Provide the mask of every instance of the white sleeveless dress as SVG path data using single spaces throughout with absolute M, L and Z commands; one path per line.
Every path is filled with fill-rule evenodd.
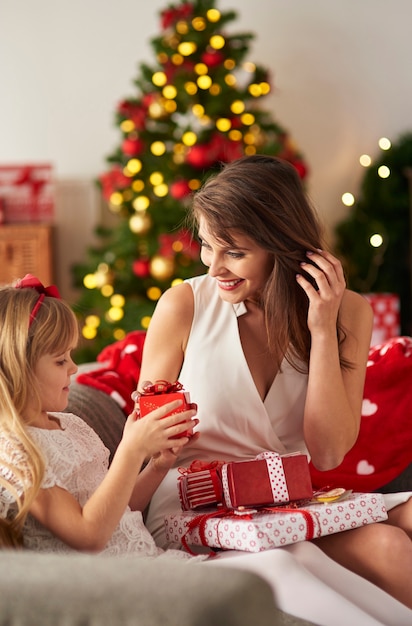
M 220 299 L 214 279 L 206 275 L 188 280 L 194 295 L 194 317 L 184 362 L 179 379 L 198 407 L 200 438 L 193 444 L 188 444 L 179 458 L 178 467 L 186 467 L 195 459 L 206 460 L 243 460 L 252 458 L 266 449 L 281 453 L 297 451 L 307 452 L 303 437 L 303 414 L 307 385 L 307 376 L 296 371 L 284 360 L 281 373 L 277 375 L 263 403 L 260 397 L 247 364 L 240 341 L 237 317 L 247 311 L 244 304 L 232 305 Z M 380 624 L 399 626 L 412 624 L 412 612 L 378 588 L 332 561 L 312 542 L 303 542 L 293 545 L 255 554 L 232 551 L 223 553 L 203 565 L 238 567 L 255 571 L 266 578 L 272 586 L 276 600 L 280 608 L 292 614 L 311 620 L 320 626 L 346 626 L 353 623 L 357 626 L 370 626 Z M 164 532 L 164 515 L 181 511 L 177 488 L 178 468 L 169 472 L 152 498 L 146 524 L 160 546 L 177 548 L 177 545 L 167 545 Z M 411 494 L 402 494 L 398 497 L 392 496 L 395 503 L 406 500 Z

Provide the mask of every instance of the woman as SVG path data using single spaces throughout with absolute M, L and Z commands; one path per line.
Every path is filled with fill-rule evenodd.
M 228 165 L 217 176 L 211 177 L 194 197 L 193 217 L 201 243 L 201 256 L 209 274 L 191 279 L 166 292 L 159 301 L 146 337 L 139 387 L 155 379 L 180 380 L 198 406 L 200 437 L 187 445 L 177 465 L 186 466 L 193 460 L 246 460 L 267 449 L 282 453 L 304 450 L 320 470 L 336 467 L 356 441 L 359 429 L 364 380 L 372 327 L 372 310 L 361 296 L 346 289 L 341 263 L 325 249 L 320 226 L 293 167 L 274 157 L 258 155 L 243 158 Z M 405 572 L 412 574 L 412 547 L 409 537 L 410 502 L 391 511 L 391 525 L 377 524 L 322 538 L 316 542 L 333 560 L 378 586 L 412 609 L 412 585 Z M 290 572 L 300 561 L 317 576 L 333 563 L 337 578 L 343 571 L 312 544 L 307 543 L 242 558 L 268 571 L 268 562 L 293 556 Z M 147 524 L 159 544 L 164 547 L 163 515 L 180 510 L 176 484 L 176 472 L 170 471 L 151 501 Z M 360 579 L 351 575 L 347 586 L 356 592 Z M 320 623 L 324 616 L 316 611 L 303 616 Z M 284 597 L 284 608 L 293 613 L 293 598 Z M 269 575 L 278 593 L 280 581 L 273 578 L 274 567 Z M 370 613 L 379 605 L 374 599 L 366 609 Z M 323 585 L 316 590 L 328 597 Z M 358 615 L 358 624 L 369 623 Z M 328 623 L 339 624 L 337 615 Z

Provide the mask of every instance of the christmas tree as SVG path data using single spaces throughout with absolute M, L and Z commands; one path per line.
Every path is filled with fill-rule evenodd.
M 195 0 L 169 5 L 160 13 L 161 33 L 150 41 L 156 58 L 152 64 L 141 63 L 139 75 L 135 81 L 136 94 L 121 101 L 116 109 L 116 121 L 121 137 L 119 146 L 107 159 L 108 169 L 98 178 L 102 193 L 110 211 L 116 214 L 117 224 L 112 230 L 97 228 L 100 245 L 88 250 L 88 261 L 74 268 L 75 285 L 83 289 L 75 308 L 81 317 L 83 340 L 77 359 L 92 359 L 105 345 L 122 338 L 131 330 L 146 329 L 157 300 L 166 289 L 188 277 L 203 273 L 206 269 L 200 264 L 198 244 L 185 227 L 185 218 L 192 193 L 223 163 L 256 152 L 276 155 L 293 163 L 302 178 L 306 175 L 307 167 L 302 156 L 293 144 L 287 131 L 276 122 L 270 112 L 260 107 L 260 100 L 271 92 L 269 71 L 245 59 L 254 36 L 250 33 L 230 34 L 226 27 L 238 16 L 234 11 L 220 12 L 214 0 Z
M 411 300 L 412 288 L 411 203 L 412 165 L 412 133 L 406 133 L 395 144 L 386 139 L 380 141 L 382 149 L 374 161 L 366 155 L 362 155 L 366 170 L 362 181 L 359 196 L 355 202 L 348 217 L 336 226 L 336 240 L 335 249 L 344 262 L 349 287 L 361 293 L 373 292 L 397 294 L 400 298 L 401 334 L 412 335 L 412 311 Z

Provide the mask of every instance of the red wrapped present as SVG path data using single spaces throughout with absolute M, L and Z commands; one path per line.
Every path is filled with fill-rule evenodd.
M 373 310 L 374 318 L 371 342 L 371 346 L 375 346 L 400 335 L 400 299 L 398 295 L 391 293 L 368 293 L 363 295 L 370 304 Z
M 222 466 L 222 478 L 224 498 L 227 507 L 236 508 L 240 506 L 253 507 L 307 499 L 312 497 L 313 491 L 308 461 L 305 454 L 299 453 L 280 455 L 274 452 L 263 452 L 253 460 L 228 463 Z
M 223 462 L 215 461 L 208 463 L 195 460 L 188 468 L 179 468 L 180 475 L 178 479 L 178 486 L 179 494 L 182 510 L 186 510 L 202 508 L 221 504 L 223 501 L 223 491 L 220 472 Z
M 51 164 L 24 164 L 22 165 L 8 165 L 0 166 L 0 204 L 4 222 L 8 223 L 31 222 L 52 222 L 54 217 L 53 169 Z
M 387 520 L 387 515 L 382 494 L 376 493 L 355 493 L 344 496 L 341 500 L 323 503 L 310 503 L 301 508 L 281 507 L 271 509 L 235 511 L 226 509 L 217 509 L 211 512 L 201 514 L 191 511 L 170 515 L 165 518 L 166 537 L 169 542 L 181 544 L 190 551 L 189 546 L 207 546 L 211 548 L 228 549 L 250 552 L 258 552 L 355 528 L 364 525 Z
M 169 412 L 165 417 L 191 409 L 190 396 L 189 392 L 183 390 L 182 384 L 177 381 L 173 383 L 162 380 L 157 380 L 154 384 L 146 386 L 137 400 L 139 407 L 140 417 L 144 417 L 148 413 L 163 405 L 178 399 L 183 400 L 183 404 L 173 411 Z M 178 438 L 183 436 L 192 437 L 192 431 L 186 431 L 173 438 Z

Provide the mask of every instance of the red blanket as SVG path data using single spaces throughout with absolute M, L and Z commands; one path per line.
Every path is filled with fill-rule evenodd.
M 412 461 L 412 337 L 396 337 L 383 344 L 370 348 L 369 359 L 366 376 L 360 433 L 356 443 L 346 456 L 342 464 L 333 470 L 325 472 L 319 472 L 311 465 L 312 480 L 315 488 L 327 486 L 340 486 L 357 491 L 371 491 L 378 489 L 398 476 Z M 135 331 L 127 335 L 125 339 L 107 347 L 98 355 L 98 361 L 102 363 L 101 368 L 78 376 L 78 383 L 92 386 L 110 395 L 122 408 L 127 416 L 133 410 L 133 404 L 130 395 L 135 390 L 140 370 L 145 331 Z

